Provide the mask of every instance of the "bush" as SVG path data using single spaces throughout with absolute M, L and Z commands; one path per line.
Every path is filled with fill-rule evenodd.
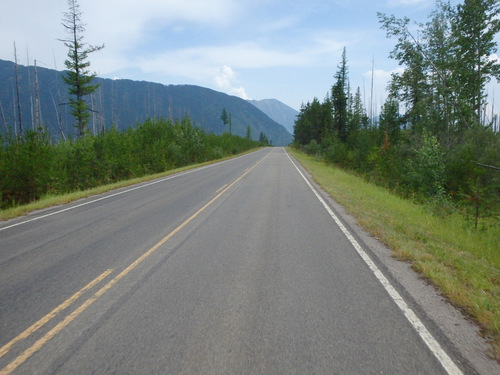
M 40 132 L 29 130 L 21 137 L 15 137 L 9 134 L 3 141 L 3 146 L 0 155 L 0 172 L 2 177 L 0 180 L 0 188 L 2 201 L 0 207 L 4 207 L 10 202 L 22 204 L 41 197 L 49 187 L 51 182 L 51 175 L 53 159 L 52 147 L 47 133 L 42 131 Z
M 306 154 L 314 156 L 318 156 L 319 152 L 320 152 L 320 148 L 316 140 L 312 139 L 309 144 L 304 147 Z
M 163 120 L 149 120 L 123 132 L 113 129 L 99 136 L 88 135 L 78 139 L 63 141 L 56 145 L 52 144 L 48 133 L 41 131 L 29 131 L 22 137 L 7 136 L 0 139 L 0 207 L 5 208 L 17 204 L 27 203 L 48 193 L 55 194 L 87 189 L 98 185 L 160 172 L 194 163 L 221 158 L 228 155 L 239 153 L 258 146 L 258 142 L 228 134 L 219 135 L 207 134 L 202 130 L 192 125 L 188 117 L 181 121 Z
M 424 131 L 420 143 L 414 142 L 415 147 L 411 150 L 412 156 L 404 160 L 404 164 L 406 167 L 406 173 L 402 177 L 403 181 L 409 186 L 412 191 L 418 192 L 424 196 L 434 197 L 435 196 L 442 196 L 444 193 L 445 173 L 444 154 L 436 137 L 429 135 Z
M 349 161 L 348 149 L 347 145 L 341 141 L 337 137 L 332 140 L 328 140 L 324 145 L 324 150 L 323 152 L 325 161 L 328 163 L 333 163 L 343 167 L 349 167 L 348 159 Z

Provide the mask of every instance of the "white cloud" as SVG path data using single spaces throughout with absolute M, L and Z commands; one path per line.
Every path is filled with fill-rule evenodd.
M 398 67 L 392 70 L 374 69 L 373 72 L 373 98 L 371 98 L 372 71 L 367 71 L 363 74 L 364 86 L 363 90 L 365 97 L 365 103 L 368 113 L 374 116 L 378 113 L 378 109 L 382 106 L 385 101 L 387 94 L 387 89 L 388 85 L 391 80 L 391 75 L 395 73 L 401 74 L 404 70 L 402 67 Z M 370 106 L 374 106 L 371 109 Z
M 238 44 L 215 46 L 208 46 L 185 48 L 162 53 L 151 56 L 137 58 L 135 62 L 137 68 L 146 72 L 156 72 L 171 75 L 182 76 L 203 81 L 212 80 L 216 72 L 221 66 L 234 67 L 238 69 L 261 69 L 279 67 L 314 66 L 319 52 L 310 50 L 298 50 L 290 52 L 264 48 L 253 42 L 243 42 Z M 226 75 L 230 73 L 226 70 Z
M 92 55 L 92 68 L 105 74 L 125 67 L 135 51 L 149 45 L 153 39 L 158 37 L 158 31 L 168 27 L 174 30 L 190 27 L 207 27 L 211 29 L 226 28 L 238 20 L 243 8 L 236 0 L 144 0 L 140 2 L 136 0 L 122 0 L 118 2 L 109 0 L 87 0 L 79 2 L 82 17 L 82 21 L 85 25 L 84 40 L 87 44 L 99 45 L 104 43 L 106 47 L 103 51 Z M 35 58 L 44 62 L 47 67 L 52 67 L 55 56 L 61 69 L 68 49 L 58 40 L 67 36 L 61 24 L 64 12 L 68 10 L 67 0 L 52 0 L 49 7 L 44 1 L 26 0 L 9 1 L 8 11 L 0 14 L 0 29 L 3 39 L 10 43 L 0 43 L 0 58 L 13 60 L 13 51 L 12 42 L 16 41 L 19 55 L 25 60 L 26 50 Z M 18 21 L 21 14 L 23 20 L 21 27 Z
M 497 54 L 493 54 L 489 56 L 489 60 L 497 63 L 500 63 L 500 56 Z
M 155 48 L 151 41 L 159 37 L 164 29 L 169 28 L 176 33 L 194 25 L 216 29 L 220 27 L 226 27 L 237 18 L 241 8 L 235 0 L 214 0 L 210 1 L 200 0 L 146 0 L 139 2 L 135 0 L 122 0 L 118 3 L 114 1 L 88 0 L 82 5 L 83 17 L 87 24 L 85 38 L 90 44 L 98 44 L 104 41 L 106 45 L 105 54 L 110 56 L 114 61 L 127 60 L 138 50 Z
M 400 74 L 404 72 L 404 68 L 400 67 L 396 67 L 398 68 L 388 71 L 381 69 L 374 69 L 373 72 L 373 76 L 375 82 L 387 84 L 391 79 L 392 74 L 396 73 Z M 371 79 L 372 73 L 371 69 L 370 71 L 365 71 L 364 76 L 366 78 Z
M 282 67 L 313 67 L 318 65 L 331 64 L 331 57 L 336 54 L 340 55 L 343 44 L 332 39 L 313 38 L 307 41 L 303 42 L 304 46 L 297 46 L 292 50 L 280 49 L 275 46 L 265 47 L 251 41 L 232 44 L 213 46 L 203 46 L 183 48 L 137 59 L 138 66 L 146 71 L 162 71 L 168 74 L 178 74 L 191 77 L 204 75 L 224 65 L 234 67 L 238 69 L 260 69 Z
M 226 65 L 221 68 L 223 69 L 218 69 L 215 77 L 214 78 L 214 83 L 218 89 L 231 95 L 237 96 L 245 100 L 250 99 L 243 87 L 235 87 L 236 75 L 232 68 Z
M 105 33 L 120 31 L 124 31 L 128 34 L 132 34 L 139 29 L 143 32 L 156 27 L 168 25 L 177 22 L 189 22 L 217 27 L 219 25 L 226 25 L 234 20 L 241 9 L 237 2 L 233 0 L 185 0 L 181 1 L 175 0 L 146 0 L 139 2 L 135 0 L 121 0 L 118 4 L 114 1 L 88 0 L 83 10 L 88 18 L 92 20 Z

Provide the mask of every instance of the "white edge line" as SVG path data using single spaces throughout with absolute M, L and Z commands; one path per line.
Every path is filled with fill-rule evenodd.
M 448 374 L 453 375 L 463 375 L 462 372 L 451 359 L 413 311 L 407 304 L 396 290 L 355 239 L 331 209 L 289 156 L 286 152 L 287 157 L 323 206 L 351 243 L 358 253 L 374 274 L 397 305 L 402 311 L 407 319 L 434 355 L 439 361 Z
M 158 179 L 151 182 L 115 193 L 99 198 L 92 200 L 73 206 L 69 207 L 59 210 L 43 215 L 19 222 L 5 227 L 0 228 L 0 232 L 11 228 L 35 221 L 58 214 L 87 205 L 103 200 L 120 195 L 136 190 L 179 177 L 205 169 L 211 167 L 225 163 L 229 161 L 237 159 L 248 155 L 250 154 L 247 154 L 234 158 L 211 164 L 201 167 L 182 172 L 163 178 Z

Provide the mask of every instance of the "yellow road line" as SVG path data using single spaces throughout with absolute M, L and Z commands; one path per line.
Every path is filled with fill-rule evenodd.
M 223 185 L 222 187 L 217 190 L 216 189 L 216 193 L 218 193 L 223 189 L 228 186 L 227 185 L 227 184 Z
M 81 289 L 65 301 L 42 318 L 28 328 L 1 348 L 0 349 L 0 358 L 8 352 L 13 345 L 22 340 L 28 337 L 56 316 L 60 312 L 67 308 L 74 302 L 87 290 L 92 288 L 102 280 L 108 276 L 113 270 L 109 269 Z
M 261 159 L 223 190 L 190 217 L 175 229 L 137 259 L 100 289 L 90 298 L 83 303 L 80 307 L 75 310 L 40 339 L 36 341 L 34 345 L 27 349 L 12 362 L 0 371 L 0 375 L 8 375 L 28 359 L 32 355 L 39 350 L 58 333 L 75 319 L 120 280 L 135 268 L 193 220 L 219 198 L 228 190 L 237 183 L 265 159 L 270 153 L 270 152 Z

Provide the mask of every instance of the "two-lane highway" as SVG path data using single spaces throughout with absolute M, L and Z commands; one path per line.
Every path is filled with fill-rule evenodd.
M 263 150 L 238 158 L 42 212 L 0 224 L 0 374 L 88 374 L 93 373 L 138 374 L 439 374 L 462 372 L 422 324 L 346 230 L 338 227 L 335 216 L 307 182 L 283 148 Z

